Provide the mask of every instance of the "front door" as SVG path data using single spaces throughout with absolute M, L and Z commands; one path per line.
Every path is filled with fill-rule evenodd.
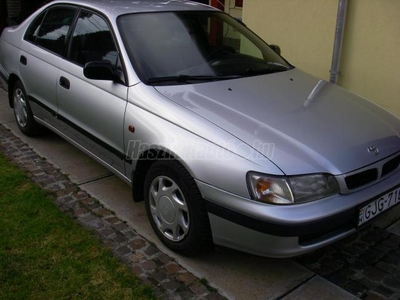
M 93 156 L 125 177 L 124 163 L 123 128 L 124 115 L 127 103 L 127 86 L 110 81 L 96 80 L 90 80 L 83 75 L 83 68 L 86 63 L 93 61 L 109 60 L 115 69 L 120 67 L 120 61 L 116 45 L 110 27 L 103 17 L 90 11 L 82 10 L 73 31 L 65 65 L 61 69 L 58 77 L 57 90 L 58 109 L 57 116 L 59 129 L 70 139 L 79 146 L 90 152 Z

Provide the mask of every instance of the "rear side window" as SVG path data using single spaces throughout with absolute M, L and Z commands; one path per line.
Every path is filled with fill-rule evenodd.
M 67 35 L 71 25 L 74 20 L 77 10 L 73 8 L 61 7 L 53 8 L 48 11 L 39 29 L 36 38 L 34 32 L 33 36 L 36 40 L 36 44 L 53 52 L 57 54 L 62 55 L 64 51 L 66 40 Z
M 30 42 L 35 43 L 38 35 L 40 26 L 42 22 L 46 12 L 43 12 L 33 20 L 33 21 L 28 28 L 27 32 L 25 34 L 24 39 Z
M 110 29 L 106 21 L 98 15 L 94 13 L 86 11 L 82 11 L 77 21 L 72 37 L 69 59 L 74 62 L 82 66 L 89 62 L 106 60 L 110 61 L 113 66 L 117 68 L 118 60 L 118 52 Z

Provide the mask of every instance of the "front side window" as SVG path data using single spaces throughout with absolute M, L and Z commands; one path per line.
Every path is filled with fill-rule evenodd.
M 60 7 L 55 8 L 51 8 L 47 13 L 38 32 L 36 39 L 36 44 L 53 52 L 60 55 L 63 55 L 65 47 L 66 39 L 69 29 L 71 25 L 74 20 L 76 13 L 76 9 L 72 8 Z
M 84 10 L 79 16 L 72 38 L 69 56 L 70 60 L 82 66 L 89 62 L 106 60 L 110 61 L 113 66 L 117 68 L 118 62 L 118 53 L 109 26 L 103 18 L 96 14 Z
M 237 21 L 224 13 L 216 12 L 165 12 L 157 13 L 132 14 L 121 16 L 118 20 L 118 25 L 133 65 L 142 81 L 148 84 L 176 84 L 193 83 L 211 80 L 220 80 L 280 72 L 289 70 L 292 66 L 276 53 L 264 42 L 248 29 Z

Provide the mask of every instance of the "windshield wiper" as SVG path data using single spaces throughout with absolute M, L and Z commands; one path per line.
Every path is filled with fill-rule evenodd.
M 245 71 L 246 72 L 241 73 L 241 76 L 245 77 L 248 76 L 262 75 L 266 74 L 270 74 L 274 73 L 281 72 L 288 70 L 288 68 L 272 69 L 274 68 L 266 69 L 252 69 L 250 68 Z
M 268 74 L 286 71 L 292 68 L 290 67 L 279 63 L 273 62 L 263 62 L 262 65 L 266 65 L 269 67 L 265 68 L 249 68 L 244 72 L 240 74 L 243 76 L 250 76 Z
M 269 66 L 274 66 L 280 68 L 284 70 L 288 70 L 292 68 L 291 67 L 280 63 L 271 61 L 268 61 L 263 63 Z
M 222 80 L 233 79 L 243 77 L 240 75 L 179 75 L 175 76 L 155 77 L 154 77 L 147 79 L 147 83 L 151 84 L 154 83 L 175 82 L 180 82 L 201 81 L 211 81 Z

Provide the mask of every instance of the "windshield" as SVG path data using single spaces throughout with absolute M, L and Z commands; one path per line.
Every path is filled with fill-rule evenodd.
M 150 85 L 195 83 L 208 81 L 230 79 L 285 71 L 293 67 L 273 51 L 270 47 L 238 21 L 221 12 L 183 12 L 171 12 L 132 14 L 121 16 L 117 21 L 132 63 L 141 80 L 145 83 Z

